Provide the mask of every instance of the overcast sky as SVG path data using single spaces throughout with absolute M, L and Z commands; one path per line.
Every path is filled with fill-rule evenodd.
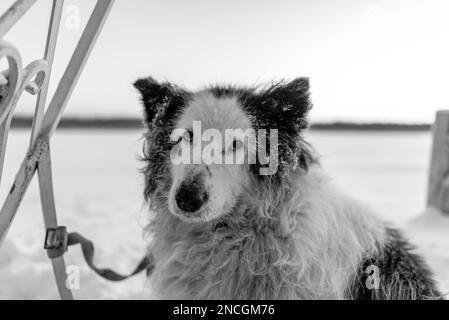
M 311 117 L 313 121 L 327 121 L 338 120 L 363 121 L 431 122 L 437 109 L 449 108 L 449 0 L 303 0 L 281 1 L 253 0 L 247 1 L 175 0 L 116 0 L 115 5 L 68 106 L 67 115 L 112 117 L 121 116 L 140 116 L 137 94 L 130 84 L 138 77 L 149 75 L 162 80 L 168 80 L 194 90 L 211 83 L 255 84 L 270 80 L 308 76 L 311 80 L 314 108 Z M 5 38 L 19 48 L 25 63 L 42 56 L 51 0 L 40 0 Z M 57 52 L 51 91 L 60 77 L 93 6 L 94 1 L 80 0 L 68 0 L 66 4 Z M 18 113 L 31 112 L 33 107 L 31 98 L 24 97 L 18 107 Z M 4 11 L 13 1 L 1 0 L 0 12 Z M 79 12 L 79 27 L 76 20 Z

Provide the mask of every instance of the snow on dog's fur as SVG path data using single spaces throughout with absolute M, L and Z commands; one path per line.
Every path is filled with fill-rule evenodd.
M 338 192 L 322 172 L 312 148 L 303 140 L 302 132 L 307 126 L 307 114 L 311 107 L 308 78 L 299 78 L 289 82 L 281 82 L 262 88 L 212 87 L 193 93 L 169 83 L 160 83 L 151 78 L 137 80 L 134 85 L 141 92 L 146 126 L 144 153 L 145 195 L 153 215 L 147 230 L 152 236 L 149 252 L 156 264 L 150 279 L 160 297 L 174 299 L 411 299 L 436 298 L 439 294 L 427 268 L 400 234 L 372 215 L 367 208 Z M 173 164 L 172 150 L 183 144 L 201 144 L 201 138 L 192 135 L 193 121 L 200 121 L 204 130 L 212 128 L 222 133 L 227 129 L 277 129 L 278 139 L 277 152 L 277 169 L 272 175 L 260 175 L 261 162 L 240 164 Z M 258 140 L 255 148 L 239 148 L 242 141 L 233 141 L 231 145 L 223 145 L 223 151 L 255 153 L 263 141 Z M 178 129 L 185 130 L 186 134 L 173 142 L 172 133 Z M 369 266 L 376 266 L 375 275 L 367 271 Z

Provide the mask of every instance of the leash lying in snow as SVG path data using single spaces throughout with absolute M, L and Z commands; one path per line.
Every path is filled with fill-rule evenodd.
M 82 249 L 83 255 L 86 262 L 91 269 L 100 276 L 111 281 L 121 281 L 129 278 L 145 270 L 146 270 L 147 275 L 150 275 L 154 267 L 154 263 L 151 257 L 145 256 L 139 263 L 132 273 L 128 275 L 122 275 L 110 269 L 96 267 L 93 261 L 95 248 L 93 242 L 76 232 L 68 233 L 66 227 L 59 227 L 55 229 L 51 228 L 47 229 L 45 240 L 44 249 L 47 250 L 47 254 L 50 259 L 54 259 L 63 255 L 67 251 L 69 246 L 80 244 Z

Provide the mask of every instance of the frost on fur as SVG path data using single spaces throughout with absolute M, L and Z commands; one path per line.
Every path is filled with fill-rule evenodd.
M 148 78 L 143 78 L 135 81 L 134 86 L 140 93 L 142 102 L 144 106 L 145 123 L 151 128 L 153 128 L 157 125 L 164 125 L 163 121 L 166 120 L 175 114 L 184 103 L 184 99 L 186 98 L 186 93 L 181 89 L 176 87 L 169 83 L 159 83 L 149 76 Z
M 407 241 L 391 236 L 389 229 L 366 208 L 335 189 L 318 164 L 313 150 L 305 140 L 303 134 L 311 107 L 308 78 L 301 78 L 257 88 L 218 86 L 192 93 L 169 83 L 160 83 L 151 78 L 137 80 L 135 86 L 141 93 L 147 127 L 145 135 L 144 154 L 145 197 L 149 203 L 153 218 L 145 230 L 152 235 L 149 251 L 157 263 L 150 281 L 161 297 L 171 299 L 304 299 L 387 298 L 421 298 L 438 294 L 430 275 L 417 256 L 409 253 Z M 204 128 L 215 128 L 220 131 L 229 128 L 276 129 L 279 133 L 279 170 L 268 178 L 257 175 L 259 163 L 234 165 L 174 164 L 170 161 L 170 133 L 175 129 L 189 130 L 192 121 L 201 121 Z M 383 294 L 377 295 L 360 285 L 367 259 L 378 263 L 384 274 Z M 188 195 L 186 202 L 200 193 L 207 194 L 195 209 L 183 209 L 179 204 L 181 194 Z M 407 272 L 401 277 L 395 277 L 395 260 Z

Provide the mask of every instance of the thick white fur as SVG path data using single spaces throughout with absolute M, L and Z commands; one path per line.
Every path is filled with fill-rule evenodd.
M 383 242 L 385 226 L 363 206 L 338 192 L 332 185 L 316 164 L 307 171 L 297 169 L 289 179 L 293 182 L 283 189 L 268 189 L 269 196 L 262 199 L 258 197 L 248 173 L 248 167 L 242 165 L 228 175 L 232 178 L 225 189 L 222 185 L 221 192 L 239 191 L 238 195 L 222 195 L 228 199 L 234 199 L 234 207 L 214 216 L 212 220 L 206 217 L 203 221 L 183 221 L 168 209 L 169 190 L 160 190 L 159 194 L 166 194 L 162 198 L 152 199 L 151 206 L 154 216 L 147 230 L 153 234 L 150 248 L 157 264 L 150 280 L 159 297 L 169 299 L 343 299 L 365 253 L 375 253 L 377 246 Z M 212 112 L 207 112 L 209 104 L 196 100 L 192 103 L 202 104 L 201 112 L 192 116 L 189 110 L 196 110 L 196 107 L 187 108 L 179 123 L 189 119 L 201 120 L 213 127 L 219 121 L 222 126 L 225 116 L 214 117 Z M 225 223 L 224 227 L 216 227 L 217 220 Z M 180 172 L 172 168 L 171 174 Z M 240 111 L 237 117 L 243 117 Z M 171 178 L 178 181 L 176 176 Z

